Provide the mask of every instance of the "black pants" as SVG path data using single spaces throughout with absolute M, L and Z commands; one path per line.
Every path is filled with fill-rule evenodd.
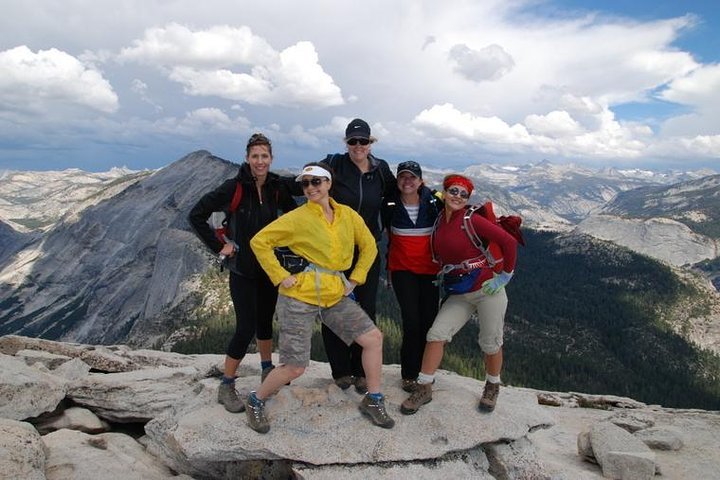
M 255 336 L 261 340 L 272 340 L 272 323 L 277 299 L 278 291 L 263 271 L 259 271 L 254 278 L 247 277 L 230 272 L 230 292 L 236 319 L 236 327 L 235 332 L 227 348 L 226 354 L 234 359 L 242 359 L 247 352 L 247 348 Z
M 324 345 L 332 373 L 332 377 L 336 379 L 345 376 L 365 377 L 362 365 L 362 348 L 356 343 L 348 346 L 333 332 L 323 324 L 321 329 Z M 378 254 L 368 273 L 365 284 L 357 286 L 354 290 L 355 298 L 366 313 L 375 323 L 377 292 L 380 270 L 380 259 Z
M 426 336 L 438 312 L 439 306 L 439 294 L 438 287 L 432 284 L 437 276 L 417 274 L 407 271 L 393 271 L 391 275 L 392 285 L 401 310 L 403 334 L 401 350 L 401 375 L 403 379 L 416 379 L 421 368 L 422 359 L 426 341 Z

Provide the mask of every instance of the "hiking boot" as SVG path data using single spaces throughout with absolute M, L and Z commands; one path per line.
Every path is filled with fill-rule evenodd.
M 497 402 L 497 398 L 499 394 L 500 387 L 500 383 L 494 383 L 486 381 L 482 396 L 480 400 L 478 405 L 478 409 L 483 412 L 492 412 L 495 408 Z
M 222 404 L 227 411 L 234 413 L 239 413 L 245 411 L 245 405 L 239 397 L 235 388 L 235 384 L 231 383 L 227 384 L 221 383 L 218 389 L 218 395 L 217 397 L 218 403 Z
M 393 428 L 395 422 L 387 413 L 384 404 L 384 397 L 378 400 L 376 400 L 366 394 L 358 407 L 361 413 L 368 416 L 375 425 L 388 429 Z
M 432 384 L 419 384 L 418 382 L 416 389 L 400 406 L 401 413 L 408 415 L 416 413 L 422 405 L 429 403 L 432 399 Z
M 412 393 L 416 391 L 418 386 L 417 380 L 413 379 L 405 379 L 403 378 L 401 382 L 401 387 L 405 392 Z
M 364 395 L 368 392 L 367 381 L 365 377 L 356 377 L 354 383 L 356 392 L 361 394 Z
M 262 368 L 261 377 L 261 383 L 264 382 L 268 375 L 275 367 L 276 366 L 272 365 L 263 369 Z
M 265 402 L 256 397 L 255 392 L 251 392 L 247 399 L 246 408 L 246 413 L 249 427 L 259 433 L 268 433 L 270 426 L 264 411 L 265 406 Z
M 335 384 L 340 388 L 343 390 L 347 390 L 354 382 L 354 380 L 352 376 L 343 376 L 338 378 L 334 379 Z

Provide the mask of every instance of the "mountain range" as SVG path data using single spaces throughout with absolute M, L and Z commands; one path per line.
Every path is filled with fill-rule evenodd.
M 190 230 L 186 214 L 201 195 L 236 174 L 238 166 L 204 151 L 194 152 L 157 171 L 132 172 L 117 170 L 102 175 L 79 172 L 5 172 L 0 180 L 0 323 L 0 334 L 14 333 L 36 337 L 99 344 L 126 343 L 138 346 L 156 345 L 198 318 L 198 308 L 216 293 L 200 289 L 200 280 L 213 266 L 213 257 Z M 586 324 L 591 293 L 600 286 L 591 282 L 631 286 L 599 299 L 603 302 L 619 303 L 617 314 L 625 321 L 656 322 L 686 343 L 720 353 L 720 312 L 716 293 L 702 275 L 682 266 L 717 259 L 718 176 L 700 172 L 651 172 L 635 170 L 598 170 L 546 163 L 513 167 L 478 165 L 464 171 L 476 184 L 472 202 L 491 198 L 501 212 L 520 213 L 528 229 L 546 234 L 531 235 L 536 248 L 529 248 L 521 259 L 528 270 L 519 270 L 512 293 L 537 298 L 536 303 L 517 301 L 508 323 L 529 341 L 515 343 L 524 359 L 538 346 L 549 352 L 579 342 L 573 335 L 560 342 L 568 325 L 589 344 L 594 355 L 608 355 L 620 361 L 610 371 L 622 372 L 629 352 L 612 352 L 612 336 L 598 342 L 608 325 Z M 446 171 L 424 167 L 425 183 L 438 188 Z M 632 250 L 663 261 L 659 270 L 628 256 Z M 628 335 L 657 335 L 643 328 L 629 326 Z M 644 229 L 619 228 L 620 222 L 640 222 Z M 654 309 L 653 316 L 636 317 L 635 309 Z M 573 283 L 567 296 L 559 285 L 571 278 Z M 655 272 L 638 279 L 633 268 Z M 663 348 L 672 349 L 672 338 L 661 337 Z M 670 292 L 669 298 L 651 296 L 654 291 Z M 626 295 L 634 295 L 641 301 L 625 302 Z M 683 362 L 691 362 L 692 353 L 682 354 Z M 561 303 L 580 304 L 568 310 Z M 693 367 L 693 376 L 707 373 Z M 675 230 L 663 234 L 669 223 Z M 637 338 L 628 344 L 643 345 Z M 565 377 L 571 385 L 577 377 Z M 554 297 L 561 306 L 550 304 Z

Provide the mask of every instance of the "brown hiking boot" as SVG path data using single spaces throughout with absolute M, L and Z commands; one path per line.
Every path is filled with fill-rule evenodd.
M 405 392 L 412 393 L 416 391 L 418 386 L 417 380 L 413 379 L 405 379 L 403 378 L 401 382 L 401 387 Z
M 235 384 L 233 383 L 227 384 L 221 383 L 218 389 L 218 394 L 217 398 L 218 402 L 224 406 L 226 410 L 232 413 L 239 413 L 245 411 L 245 405 L 239 397 L 235 388 Z
M 429 403 L 432 399 L 432 384 L 417 384 L 417 388 L 400 406 L 401 413 L 408 415 L 416 413 L 422 405 Z
M 369 417 L 374 424 L 383 428 L 389 429 L 394 427 L 395 422 L 387 413 L 384 404 L 384 397 L 378 400 L 372 398 L 366 394 L 358 407 L 361 412 Z
M 270 428 L 269 422 L 264 412 L 265 402 L 256 397 L 255 392 L 251 392 L 247 400 L 246 411 L 249 427 L 260 433 L 267 433 Z
M 351 376 L 343 376 L 338 378 L 334 379 L 335 384 L 340 388 L 343 390 L 347 390 L 354 382 L 354 378 Z
M 356 377 L 354 383 L 356 392 L 364 395 L 364 394 L 368 393 L 367 381 L 365 377 Z
M 480 400 L 478 405 L 478 409 L 483 412 L 492 412 L 495 408 L 500 388 L 500 383 L 494 383 L 486 381 L 482 396 Z

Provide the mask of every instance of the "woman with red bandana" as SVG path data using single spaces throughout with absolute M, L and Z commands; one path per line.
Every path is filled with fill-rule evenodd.
M 479 411 L 490 412 L 495 408 L 500 386 L 500 374 L 503 360 L 502 351 L 504 318 L 508 302 L 504 287 L 512 277 L 516 259 L 517 241 L 502 228 L 480 215 L 471 215 L 470 220 L 477 235 L 490 244 L 488 249 L 493 250 L 494 261 L 488 258 L 487 250 L 476 247 L 464 230 L 464 218 L 468 202 L 474 186 L 470 179 L 461 175 L 454 174 L 446 176 L 443 182 L 445 207 L 435 227 L 431 246 L 435 257 L 442 266 L 444 288 L 447 296 L 427 335 L 421 370 L 417 380 L 416 390 L 401 404 L 401 413 L 414 414 L 423 405 L 431 401 L 435 373 L 442 361 L 445 346 L 470 318 L 473 313 L 477 313 L 479 328 L 478 343 L 483 353 L 486 376 L 485 387 L 478 405 Z

